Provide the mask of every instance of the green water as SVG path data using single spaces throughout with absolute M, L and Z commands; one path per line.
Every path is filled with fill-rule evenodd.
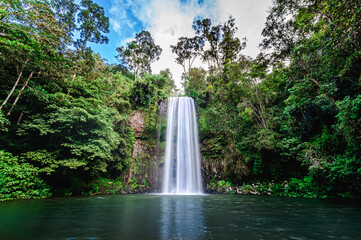
M 213 195 L 193 196 L 137 195 L 118 195 L 113 196 L 66 198 L 4 202 L 0 203 L 0 239 L 135 239 L 281 239 L 361 239 L 361 207 L 358 201 L 323 200 L 248 196 Z

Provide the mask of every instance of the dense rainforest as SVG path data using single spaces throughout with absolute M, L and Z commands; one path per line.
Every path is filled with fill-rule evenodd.
M 133 153 L 137 142 L 146 141 L 160 152 L 163 148 L 165 125 L 161 108 L 170 96 L 186 95 L 194 99 L 197 107 L 204 183 L 208 192 L 251 193 L 285 196 L 320 197 L 361 197 L 361 2 L 349 0 L 274 0 L 262 34 L 265 38 L 260 45 L 262 52 L 254 59 L 241 54 L 248 40 L 236 37 L 235 19 L 231 17 L 224 23 L 215 26 L 210 19 L 196 19 L 193 23 L 194 37 L 180 37 L 176 45 L 171 46 L 176 62 L 183 67 L 183 93 L 176 90 L 172 75 L 167 66 L 158 74 L 151 74 L 151 63 L 159 59 L 163 49 L 155 44 L 149 32 L 142 31 L 136 35 L 134 40 L 117 48 L 119 64 L 109 64 L 89 47 L 89 43 L 104 44 L 108 42 L 109 21 L 102 7 L 90 0 L 74 1 L 48 0 L 2 0 L 0 8 L 0 200 L 47 197 L 52 195 L 93 194 L 103 193 L 102 188 L 111 188 L 104 193 L 117 193 L 130 188 L 134 190 L 149 185 L 146 177 L 141 179 L 135 174 L 124 180 L 130 169 L 138 169 L 144 167 Z M 144 131 L 137 135 L 128 120 L 140 112 L 144 121 Z M 202 60 L 207 67 L 193 67 L 196 58 Z

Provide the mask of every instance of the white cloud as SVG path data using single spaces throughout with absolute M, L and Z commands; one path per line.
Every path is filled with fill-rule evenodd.
M 180 87 L 180 82 L 182 71 L 182 67 L 175 62 L 174 56 L 170 49 L 170 45 L 175 45 L 177 42 L 179 37 L 184 36 L 193 36 L 192 24 L 193 20 L 196 15 L 196 8 L 190 9 L 186 6 L 182 6 L 177 0 L 172 2 L 161 0 L 156 0 L 156 5 L 153 5 L 155 9 L 149 10 L 150 16 L 153 16 L 149 30 L 157 44 L 161 46 L 163 50 L 160 60 L 156 62 L 152 65 L 153 72 L 158 73 L 161 69 L 169 68 L 174 76 L 177 86 Z M 154 6 L 161 6 L 160 9 Z
M 248 40 L 246 49 L 243 52 L 243 54 L 248 55 L 254 57 L 259 53 L 258 46 L 262 39 L 261 32 L 265 25 L 266 18 L 268 14 L 269 9 L 272 4 L 272 0 L 218 0 L 220 16 L 220 20 L 225 21 L 231 14 L 236 20 L 236 25 L 238 28 L 237 36 L 240 38 L 247 37 Z
M 121 28 L 119 21 L 113 18 L 110 19 L 110 24 L 115 32 L 120 32 Z
M 181 75 L 183 70 L 181 66 L 175 63 L 174 56 L 171 51 L 170 45 L 175 45 L 180 37 L 185 36 L 192 37 L 194 33 L 192 26 L 194 18 L 198 17 L 211 19 L 213 24 L 218 24 L 227 20 L 230 14 L 236 19 L 236 25 L 238 28 L 237 36 L 241 38 L 248 37 L 247 47 L 243 53 L 254 57 L 259 53 L 258 46 L 262 38 L 261 34 L 267 15 L 267 11 L 272 4 L 272 0 L 210 0 L 200 3 L 196 0 L 178 1 L 180 0 L 150 0 L 146 1 L 142 0 L 113 0 L 113 6 L 109 12 L 114 15 L 111 22 L 113 29 L 117 29 L 117 32 L 122 31 L 122 26 L 118 22 L 125 21 L 126 26 L 131 27 L 135 22 L 124 9 L 128 9 L 137 18 L 142 22 L 144 27 L 150 32 L 156 44 L 160 45 L 163 50 L 160 60 L 152 64 L 153 73 L 157 73 L 161 70 L 168 68 L 171 70 L 178 87 L 182 86 L 180 83 Z M 198 66 L 202 65 L 199 60 Z
M 163 50 L 160 60 L 152 64 L 152 69 L 154 73 L 158 73 L 161 70 L 168 68 L 170 69 L 178 87 L 182 87 L 180 81 L 183 70 L 182 66 L 178 65 L 175 61 L 174 55 L 171 51 L 170 45 L 176 45 L 179 37 L 186 36 L 191 37 L 195 34 L 192 28 L 193 19 L 197 17 L 205 17 L 214 18 L 216 11 L 214 11 L 216 1 L 208 1 L 207 4 L 200 4 L 195 0 L 183 2 L 177 1 L 157 0 L 153 0 L 146 10 L 142 18 L 148 20 L 147 29 L 151 34 L 156 44 L 160 45 Z
M 137 12 L 143 12 L 142 6 L 139 1 L 123 0 L 112 0 L 112 7 L 108 10 L 111 15 L 110 20 L 110 24 L 113 30 L 118 33 L 118 34 L 122 39 L 132 37 L 130 36 L 134 31 L 134 27 L 138 24 L 136 20 L 137 20 L 133 15 L 137 16 Z

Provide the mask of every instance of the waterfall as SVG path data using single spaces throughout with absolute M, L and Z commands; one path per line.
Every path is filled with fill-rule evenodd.
M 163 193 L 172 194 L 198 194 L 202 193 L 201 167 L 200 164 L 200 153 L 196 115 L 194 100 L 189 97 L 173 97 L 168 99 L 167 116 L 167 131 L 166 140 L 165 159 L 163 183 Z

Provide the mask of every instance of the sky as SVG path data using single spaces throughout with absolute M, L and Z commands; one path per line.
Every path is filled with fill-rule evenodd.
M 238 28 L 236 35 L 241 39 L 247 36 L 247 47 L 241 52 L 245 55 L 255 57 L 260 51 L 258 46 L 262 39 L 261 33 L 264 26 L 269 11 L 272 4 L 272 0 L 93 0 L 99 5 L 103 7 L 110 22 L 110 32 L 106 35 L 109 39 L 109 44 L 89 44 L 94 51 L 100 53 L 102 58 L 107 59 L 108 63 L 117 63 L 115 56 L 117 55 L 116 48 L 120 46 L 124 46 L 136 36 L 134 35 L 142 30 L 146 30 L 150 32 L 154 40 L 155 44 L 159 45 L 163 50 L 159 60 L 152 64 L 152 73 L 157 74 L 162 70 L 169 68 L 173 75 L 176 84 L 180 89 L 181 85 L 181 76 L 183 68 L 175 62 L 175 55 L 171 52 L 170 45 L 176 45 L 179 37 L 194 37 L 194 31 L 192 25 L 194 18 L 210 18 L 213 25 L 221 24 L 228 20 L 230 15 L 234 17 Z M 196 61 L 195 67 L 204 66 L 200 61 Z

